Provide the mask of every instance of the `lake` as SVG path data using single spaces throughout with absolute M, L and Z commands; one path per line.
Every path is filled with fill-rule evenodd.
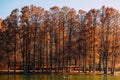
M 29 75 L 25 75 L 17 74 L 16 76 L 14 75 L 1 74 L 0 76 L 0 80 L 120 80 L 120 76 L 116 76 L 108 75 L 107 76 L 103 75 L 85 75 L 81 74 L 83 75 L 79 74 L 72 75 L 68 74 L 70 75 L 66 74 L 62 75 L 63 74 L 41 74 Z

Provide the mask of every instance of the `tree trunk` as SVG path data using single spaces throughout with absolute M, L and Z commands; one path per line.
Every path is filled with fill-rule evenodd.
M 99 71 L 101 74 L 102 68 L 102 53 L 100 53 L 99 62 Z
M 62 33 L 63 34 L 62 41 L 63 43 L 62 50 L 63 48 L 62 53 L 62 73 L 64 73 L 64 23 L 63 21 Z
M 16 31 L 15 29 L 14 36 L 14 74 L 16 74 Z
M 104 74 L 106 74 L 107 76 L 108 70 L 108 56 L 107 58 L 108 52 L 105 52 L 105 61 Z
M 50 48 L 49 46 L 50 50 L 50 73 L 52 73 L 52 66 L 53 60 L 52 57 L 53 59 L 52 54 L 52 50 L 53 52 L 52 47 L 52 33 L 53 29 L 51 27 L 50 36 Z
M 94 34 L 93 32 L 94 36 L 94 40 L 93 44 L 94 42 L 93 47 L 93 74 L 96 70 L 96 62 L 95 57 L 96 59 L 95 50 L 95 28 L 94 30 Z
M 35 69 L 35 63 L 36 51 L 36 37 L 37 29 L 36 28 L 38 27 L 35 27 L 34 34 L 34 47 L 33 54 L 33 58 L 32 62 L 33 60 L 32 67 L 33 65 L 32 69 L 33 71 L 32 72 L 34 75 Z
M 112 56 L 112 63 L 111 74 L 114 75 L 114 72 L 116 60 L 116 56 L 114 56 L 116 55 Z
M 8 61 L 8 74 L 10 74 L 10 56 L 9 51 L 7 51 L 7 55 Z

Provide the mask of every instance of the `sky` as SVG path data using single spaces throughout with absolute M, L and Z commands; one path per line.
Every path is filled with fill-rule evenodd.
M 77 11 L 81 9 L 87 11 L 93 8 L 99 9 L 104 5 L 108 7 L 113 7 L 117 9 L 118 10 L 120 10 L 120 0 L 0 0 L 0 18 L 1 18 L 5 19 L 8 15 L 9 17 L 9 15 L 13 9 L 18 8 L 19 10 L 23 7 L 27 5 L 27 6 L 32 5 L 39 6 L 46 9 L 47 10 L 48 10 L 52 7 L 55 6 L 59 6 L 61 8 L 64 6 L 69 6 L 67 7 L 75 8 Z

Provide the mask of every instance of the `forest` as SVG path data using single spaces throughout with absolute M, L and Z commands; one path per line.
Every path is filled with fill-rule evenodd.
M 60 9 L 57 5 L 53 7 L 48 10 L 46 10 L 43 8 L 32 5 L 30 6 L 24 6 L 21 10 L 17 9 L 15 9 L 11 12 L 9 16 L 4 19 L 5 20 L 0 19 L 0 25 L 1 23 L 0 30 L 0 70 L 8 70 L 8 74 L 12 69 L 16 73 L 17 70 L 20 70 L 25 73 L 37 73 L 35 72 L 42 73 L 46 72 L 49 73 L 63 73 L 67 72 L 68 73 L 76 71 L 79 73 L 93 72 L 94 73 L 97 71 L 102 72 L 103 70 L 104 74 L 108 74 L 109 70 L 113 75 L 115 71 L 120 69 L 120 64 L 119 66 L 120 60 L 120 25 L 120 15 L 119 11 L 113 8 L 109 7 L 103 6 L 99 9 L 92 9 L 88 11 L 80 10 L 78 12 L 73 8 L 69 8 L 71 7 L 64 6 Z

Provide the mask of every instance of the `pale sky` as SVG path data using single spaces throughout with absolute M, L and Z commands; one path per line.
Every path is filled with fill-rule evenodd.
M 78 10 L 82 9 L 87 11 L 93 8 L 99 9 L 104 5 L 109 7 L 113 7 L 117 9 L 118 10 L 120 10 L 120 0 L 0 0 L 0 18 L 1 18 L 5 19 L 10 13 L 13 9 L 17 8 L 20 9 L 24 6 L 28 5 L 28 6 L 33 4 L 34 5 L 39 6 L 48 10 L 50 10 L 48 9 L 56 5 L 57 7 L 58 5 L 61 9 L 62 6 L 67 6 L 73 8 L 75 8 L 78 12 Z

